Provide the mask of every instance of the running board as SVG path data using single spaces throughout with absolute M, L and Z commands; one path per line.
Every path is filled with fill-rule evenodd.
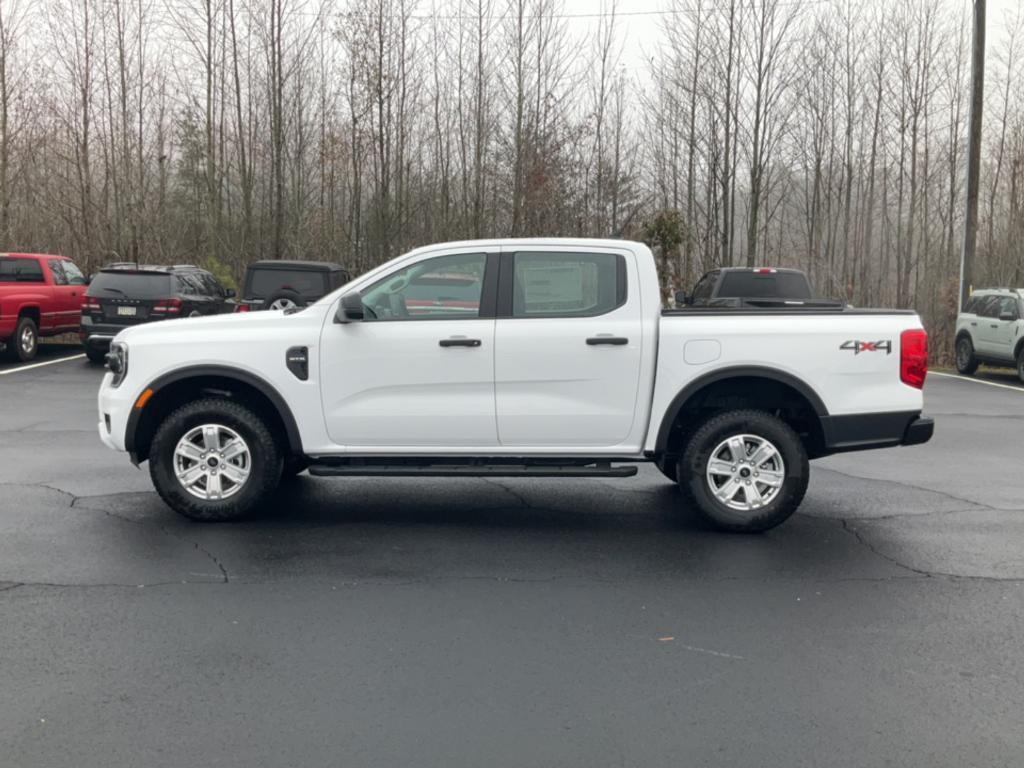
M 426 463 L 347 463 L 313 464 L 307 469 L 311 476 L 362 476 L 366 477 L 389 476 L 454 476 L 474 477 L 478 476 L 501 477 L 632 477 L 639 471 L 636 466 L 613 466 L 608 462 L 595 462 L 588 464 L 540 464 L 520 463 L 468 464 L 444 463 L 432 464 Z

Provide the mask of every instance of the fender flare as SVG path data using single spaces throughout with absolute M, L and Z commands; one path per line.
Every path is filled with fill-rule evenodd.
M 691 381 L 678 392 L 668 406 L 660 424 L 655 445 L 655 455 L 663 454 L 667 449 L 672 428 L 679 414 L 688 402 L 695 394 L 709 385 L 735 378 L 760 378 L 769 379 L 788 386 L 803 396 L 814 410 L 822 424 L 829 414 L 821 398 L 810 386 L 800 379 L 788 373 L 774 368 L 759 366 L 732 366 L 709 372 Z
M 152 389 L 155 395 L 171 384 L 188 379 L 214 376 L 237 380 L 254 388 L 267 398 L 275 409 L 284 427 L 289 449 L 292 454 L 302 455 L 302 443 L 296 420 L 287 403 L 273 385 L 256 375 L 239 368 L 223 365 L 195 365 L 175 370 L 160 376 L 142 389 Z M 126 427 L 125 438 L 125 448 L 134 458 L 137 454 L 136 434 L 145 409 L 138 409 L 133 407 Z

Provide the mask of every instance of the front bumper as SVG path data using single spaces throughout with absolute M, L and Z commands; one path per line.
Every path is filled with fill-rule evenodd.
M 108 372 L 104 375 L 98 395 L 98 422 L 97 426 L 100 438 L 105 446 L 120 453 L 126 451 L 125 438 L 128 421 L 135 399 L 135 392 L 125 385 L 115 388 L 110 385 L 114 375 Z
M 823 417 L 822 426 L 826 454 L 888 447 L 918 445 L 929 441 L 934 433 L 934 421 L 930 418 L 921 416 L 919 412 L 885 412 Z

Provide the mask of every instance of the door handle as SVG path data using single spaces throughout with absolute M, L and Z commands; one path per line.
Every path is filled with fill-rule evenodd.
M 977 322 L 972 322 L 970 323 L 972 327 L 976 327 L 977 326 Z
M 440 347 L 480 347 L 482 343 L 480 339 L 458 338 L 450 338 L 439 340 Z
M 997 324 L 991 324 L 990 327 L 993 328 L 997 328 L 1000 326 Z
M 625 337 L 605 336 L 597 336 L 595 337 L 590 337 L 586 339 L 586 344 L 591 346 L 602 345 L 622 346 L 629 344 L 629 339 Z

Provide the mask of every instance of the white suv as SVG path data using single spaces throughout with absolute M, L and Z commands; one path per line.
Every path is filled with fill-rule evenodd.
M 961 374 L 972 375 L 981 363 L 1003 367 L 1016 367 L 1020 379 L 1024 383 L 1024 289 L 990 289 L 975 291 L 958 317 L 956 325 L 956 367 Z

